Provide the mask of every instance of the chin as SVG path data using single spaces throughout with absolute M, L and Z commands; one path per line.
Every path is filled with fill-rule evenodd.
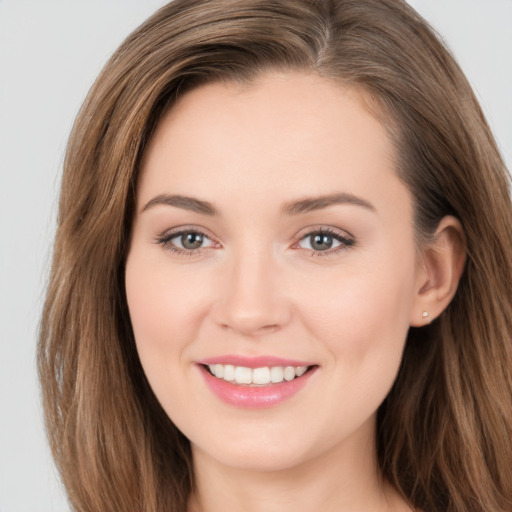
M 288 470 L 298 466 L 309 458 L 305 452 L 299 452 L 291 446 L 282 444 L 276 445 L 269 443 L 251 443 L 247 441 L 238 446 L 220 446 L 216 449 L 203 450 L 199 448 L 207 458 L 213 459 L 220 465 L 241 471 L 267 473 Z M 196 447 L 192 447 L 194 452 Z

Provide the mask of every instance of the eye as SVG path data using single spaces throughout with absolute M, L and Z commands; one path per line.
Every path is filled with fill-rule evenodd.
M 205 244 L 207 245 L 210 240 L 205 236 L 201 233 L 193 232 L 188 232 L 177 235 L 170 239 L 170 242 L 179 247 L 183 249 L 189 250 L 193 250 L 201 248 Z
M 309 233 L 301 238 L 297 244 L 300 248 L 312 251 L 314 253 L 332 253 L 347 247 L 354 245 L 354 239 L 346 235 L 327 229 L 321 229 Z
M 202 249 L 214 246 L 214 242 L 207 236 L 203 232 L 188 229 L 188 230 L 175 231 L 164 235 L 158 238 L 157 242 L 167 249 L 178 253 L 189 254 L 198 252 Z

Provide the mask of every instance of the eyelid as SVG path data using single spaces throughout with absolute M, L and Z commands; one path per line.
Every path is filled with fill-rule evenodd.
M 356 242 L 355 237 L 347 231 L 342 229 L 324 225 L 314 225 L 301 229 L 295 237 L 296 240 L 290 248 L 309 252 L 315 256 L 325 256 L 332 255 L 353 246 Z M 193 225 L 181 225 L 167 230 L 155 237 L 155 243 L 162 245 L 165 249 L 178 254 L 191 256 L 200 254 L 203 250 L 211 248 L 221 248 L 222 246 L 215 236 L 210 233 L 207 229 Z M 173 244 L 169 244 L 170 240 L 185 233 L 196 233 L 201 235 L 211 241 L 213 245 L 206 247 L 200 247 L 196 249 L 190 249 L 182 248 Z M 322 251 L 304 248 L 299 245 L 302 240 L 315 234 L 326 234 L 336 239 L 340 244 L 333 248 Z
M 194 225 L 181 225 L 167 230 L 155 237 L 155 243 L 162 245 L 164 249 L 168 250 L 168 251 L 183 255 L 191 255 L 189 256 L 200 254 L 203 250 L 211 248 L 217 248 L 222 247 L 220 243 L 207 229 Z M 196 249 L 187 249 L 171 244 L 169 244 L 172 239 L 187 233 L 192 233 L 199 234 L 206 238 L 212 242 L 212 246 L 204 247 L 200 247 Z
M 297 241 L 292 246 L 293 249 L 307 251 L 314 256 L 325 256 L 334 255 L 355 245 L 356 241 L 354 236 L 347 231 L 330 226 L 322 225 L 316 225 L 314 226 L 309 226 L 301 230 L 296 236 Z M 299 243 L 309 236 L 315 235 L 313 234 L 326 234 L 336 239 L 340 244 L 334 248 L 321 251 L 300 247 Z

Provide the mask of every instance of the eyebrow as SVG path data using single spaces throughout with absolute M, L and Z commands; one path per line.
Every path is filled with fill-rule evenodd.
M 325 208 L 333 205 L 344 204 L 359 206 L 376 213 L 376 208 L 369 202 L 361 198 L 349 193 L 335 193 L 316 197 L 306 198 L 285 204 L 282 210 L 284 214 L 293 215 L 298 215 Z
M 302 199 L 294 201 L 285 204 L 282 209 L 282 213 L 289 215 L 298 215 L 325 208 L 333 205 L 346 204 L 359 206 L 374 212 L 376 211 L 375 207 L 369 202 L 361 198 L 349 193 L 336 193 L 332 194 Z M 179 195 L 160 194 L 148 201 L 142 209 L 141 213 L 158 205 L 162 205 L 171 206 L 195 212 L 200 214 L 212 216 L 218 216 L 219 212 L 215 206 L 210 202 L 187 196 Z
M 190 197 L 179 195 L 174 195 L 162 194 L 157 196 L 156 196 L 146 203 L 144 207 L 142 208 L 141 213 L 158 205 L 164 205 L 171 206 L 188 210 L 198 213 L 211 216 L 216 216 L 220 213 L 210 202 Z

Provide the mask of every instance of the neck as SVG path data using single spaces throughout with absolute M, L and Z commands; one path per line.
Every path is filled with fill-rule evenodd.
M 357 512 L 410 511 L 398 495 L 380 476 L 377 465 L 374 441 L 374 428 L 372 423 L 368 427 L 365 438 L 351 439 L 317 456 L 305 457 L 300 463 L 281 468 L 264 471 L 248 467 L 240 468 L 232 467 L 212 458 L 198 447 L 193 446 L 193 454 L 196 482 L 196 489 L 189 506 L 189 512 L 223 512 L 227 510 L 242 510 L 246 512 L 308 512 L 312 510 L 321 510 L 325 512 Z

